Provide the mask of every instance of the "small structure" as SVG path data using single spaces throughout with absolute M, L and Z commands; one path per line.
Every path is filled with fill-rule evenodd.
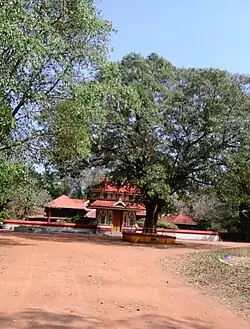
M 47 203 L 41 211 L 34 214 L 29 214 L 26 219 L 30 221 L 55 222 L 58 220 L 67 220 L 73 217 L 78 216 L 82 218 L 96 219 L 96 213 L 95 209 L 88 209 L 88 200 L 70 198 L 69 196 L 63 195 Z
M 180 229 L 194 230 L 197 229 L 197 224 L 194 220 L 184 213 L 182 212 L 181 212 L 177 215 L 170 214 L 166 215 L 162 215 L 160 219 L 161 221 L 165 221 L 169 223 L 173 223 L 174 224 Z
M 86 208 L 88 207 L 88 202 L 87 200 L 70 198 L 69 196 L 63 195 L 53 200 L 46 205 L 45 206 L 45 216 L 47 219 L 48 223 L 57 221 L 58 219 L 60 220 L 67 219 L 71 218 L 75 216 L 79 216 L 81 218 L 90 218 L 95 219 L 95 210 Z
M 135 186 L 128 185 L 124 186 L 117 186 L 109 182 L 105 181 L 100 184 L 94 187 L 90 190 L 89 197 L 90 201 L 89 208 L 96 209 L 96 218 L 98 222 L 100 231 L 109 232 L 122 232 L 123 229 L 127 227 L 133 227 L 136 222 L 137 213 L 145 211 L 145 207 L 141 204 L 136 202 L 140 194 L 139 189 Z

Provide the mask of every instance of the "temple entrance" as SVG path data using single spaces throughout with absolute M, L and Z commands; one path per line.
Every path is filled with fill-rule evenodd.
M 117 232 L 121 232 L 122 228 L 123 212 L 118 210 L 113 210 L 112 223 L 113 227 L 112 228 L 113 231 Z

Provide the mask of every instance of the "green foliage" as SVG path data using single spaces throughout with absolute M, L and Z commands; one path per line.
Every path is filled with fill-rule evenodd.
M 222 179 L 218 182 L 217 187 L 217 192 L 220 197 L 222 201 L 235 207 L 237 207 L 241 204 L 250 204 L 250 171 L 249 167 L 250 155 L 249 148 L 248 144 L 242 146 L 239 152 L 237 152 L 231 156 L 228 162 L 228 167 L 226 173 L 222 177 Z
M 26 139 L 39 113 L 46 105 L 54 103 L 59 98 L 73 98 L 77 82 L 85 80 L 86 76 L 90 77 L 96 69 L 105 64 L 110 33 L 112 29 L 111 23 L 103 19 L 94 4 L 94 0 L 40 0 L 36 1 L 22 0 L 14 0 L 10 2 L 0 0 L 0 71 L 1 75 L 0 84 L 0 136 L 8 134 L 13 123 L 13 118 L 18 119 L 18 123 L 22 128 L 22 135 L 17 134 L 18 141 L 22 138 Z
M 8 213 L 4 211 L 1 211 L 0 214 L 0 219 L 10 219 L 10 217 Z
M 117 66 L 112 64 L 105 69 L 106 75 L 102 82 L 96 81 L 87 82 L 80 85 L 76 92 L 77 96 L 75 100 L 58 103 L 55 107 L 49 109 L 43 113 L 41 119 L 46 129 L 46 135 L 44 139 L 45 147 L 42 153 L 48 164 L 67 174 L 78 174 L 88 166 L 93 153 L 93 148 L 98 151 L 102 141 L 102 133 L 106 126 L 106 116 L 110 100 L 118 105 L 127 101 L 126 107 L 136 102 L 134 91 L 129 87 L 123 86 L 116 75 Z M 98 167 L 98 160 L 93 165 Z
M 249 82 L 248 78 L 230 74 L 224 71 L 209 69 L 200 70 L 192 69 L 176 69 L 168 62 L 154 54 L 144 58 L 135 54 L 130 54 L 117 64 L 120 71 L 119 78 L 122 86 L 131 88 L 134 98 L 122 94 L 122 102 L 108 98 L 106 114 L 106 126 L 102 133 L 100 151 L 97 157 L 111 168 L 111 176 L 115 179 L 132 182 L 138 184 L 142 192 L 142 201 L 151 207 L 149 219 L 153 225 L 153 212 L 156 207 L 160 208 L 169 201 L 174 193 L 181 195 L 196 191 L 207 185 L 214 186 L 220 178 L 229 156 L 238 150 L 248 128 L 249 116 L 249 100 L 245 91 Z
M 57 219 L 56 222 L 59 223 L 67 223 L 70 221 L 63 219 Z
M 9 217 L 23 217 L 29 213 L 34 212 L 40 209 L 50 198 L 48 192 L 40 187 L 32 169 L 28 167 L 19 159 L 17 160 L 11 159 L 1 154 L 0 161 L 0 212 L 5 213 Z
M 177 227 L 174 223 L 172 223 L 164 221 L 161 221 L 157 222 L 157 228 L 168 229 L 178 229 L 178 225 Z
M 11 198 L 11 197 L 16 191 L 19 186 L 19 185 L 23 184 L 27 176 L 25 165 L 21 162 L 8 159 L 5 155 L 1 154 L 0 155 L 0 209 L 1 211 L 4 207 L 6 205 L 10 202 Z
M 49 193 L 45 190 L 41 189 L 38 184 L 37 180 L 30 176 L 28 176 L 23 183 L 25 185 L 19 185 L 14 193 L 10 196 L 11 200 L 6 207 L 6 210 L 10 216 L 14 217 L 23 218 L 30 214 L 35 213 L 40 213 L 44 211 L 44 205 L 51 200 Z
M 59 173 L 54 171 L 50 172 L 46 170 L 46 171 L 41 174 L 37 174 L 36 177 L 38 181 L 39 185 L 40 188 L 45 190 L 48 191 L 48 192 L 52 199 L 54 199 L 62 195 L 67 195 L 70 193 L 71 187 L 67 178 L 65 177 L 60 177 Z
M 130 54 L 117 63 L 112 63 L 101 70 L 94 81 L 83 84 L 74 103 L 70 105 L 66 103 L 54 109 L 55 114 L 50 122 L 51 131 L 55 131 L 54 137 L 51 141 L 52 163 L 60 168 L 67 167 L 71 172 L 87 165 L 106 167 L 111 178 L 121 183 L 129 182 L 138 185 L 142 193 L 140 201 L 144 202 L 147 210 L 146 226 L 154 227 L 159 213 L 166 204 L 171 204 L 174 193 L 180 196 L 198 191 L 206 186 L 215 186 L 224 173 L 231 155 L 238 151 L 249 127 L 249 98 L 246 92 L 249 84 L 249 78 L 214 69 L 176 69 L 172 64 L 155 54 L 152 54 L 146 58 L 136 54 Z
M 82 216 L 78 214 L 76 215 L 72 217 L 71 216 L 70 222 L 75 223 L 77 223 L 78 221 L 78 223 L 82 221 L 83 220 L 83 216 Z
M 145 218 L 143 218 L 138 220 L 137 219 L 136 223 L 139 227 L 143 227 L 145 223 Z
M 234 204 L 230 202 L 226 202 L 218 192 L 216 185 L 215 187 L 202 189 L 197 193 L 193 193 L 188 196 L 184 199 L 175 201 L 176 209 L 178 212 L 182 211 L 194 218 L 200 229 L 208 230 L 225 231 L 237 231 L 239 224 L 238 205 Z

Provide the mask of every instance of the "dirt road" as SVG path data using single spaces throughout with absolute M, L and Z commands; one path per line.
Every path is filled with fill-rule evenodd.
M 52 241 L 47 238 L 23 238 L 10 235 L 0 235 L 0 329 L 68 329 L 72 328 L 85 329 L 107 328 L 112 329 L 239 329 L 250 329 L 250 323 L 233 313 L 229 308 L 205 296 L 197 290 L 181 284 L 179 278 L 162 269 L 160 259 L 179 257 L 188 250 L 184 248 L 175 248 L 159 249 L 118 244 L 111 244 L 106 241 L 99 241 L 83 240 L 73 242 L 68 239 L 56 239 L 61 241 Z

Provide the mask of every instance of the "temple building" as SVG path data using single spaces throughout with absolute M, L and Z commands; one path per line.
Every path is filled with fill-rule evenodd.
M 134 186 L 128 185 L 119 187 L 109 182 L 105 181 L 100 184 L 94 187 L 90 190 L 89 197 L 89 208 L 96 209 L 96 217 L 98 224 L 103 225 L 103 228 L 107 227 L 107 231 L 110 227 L 113 232 L 121 232 L 125 227 L 129 227 L 134 226 L 138 217 L 145 217 L 145 206 L 135 201 L 140 197 L 140 192 L 138 188 Z

